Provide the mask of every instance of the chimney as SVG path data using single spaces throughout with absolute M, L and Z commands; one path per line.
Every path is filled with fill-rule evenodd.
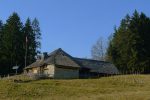
M 43 52 L 42 54 L 36 56 L 36 61 L 41 61 L 45 60 L 48 56 L 48 53 L 47 52 Z
M 41 55 L 38 55 L 34 58 L 36 58 L 36 61 L 40 61 L 41 59 Z
M 47 52 L 43 52 L 43 56 L 45 60 L 48 56 L 48 53 Z

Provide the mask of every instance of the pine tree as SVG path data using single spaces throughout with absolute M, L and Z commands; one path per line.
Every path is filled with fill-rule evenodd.
M 35 57 L 39 52 L 41 35 L 40 30 L 39 23 L 37 19 L 33 19 L 35 20 L 31 23 L 31 19 L 30 21 L 29 17 L 26 21 L 25 25 L 24 26 L 20 20 L 20 18 L 17 13 L 14 12 L 7 20 L 5 24 L 2 23 L 2 21 L 0 21 L 0 66 L 0 74 L 9 74 L 13 72 L 12 67 L 18 65 L 19 67 L 19 68 L 18 72 L 22 73 L 24 66 L 25 68 L 25 58 L 26 46 L 27 48 L 27 66 L 35 61 Z M 26 45 L 27 43 L 27 47 Z
M 115 30 L 114 35 L 112 40 L 110 41 L 108 50 L 107 51 L 108 56 L 110 57 L 112 61 L 122 72 L 135 73 L 135 72 L 146 73 L 150 72 L 150 55 L 149 50 L 150 52 L 150 44 L 149 46 L 150 39 L 149 41 L 150 35 L 150 18 L 146 17 L 146 15 L 142 13 L 140 15 L 136 10 L 132 16 L 127 15 L 124 19 L 122 19 L 120 26 Z
M 2 43 L 2 38 L 3 32 L 2 34 L 3 24 L 1 20 L 0 21 L 0 51 L 1 53 Z
M 27 59 L 26 57 L 27 61 L 27 65 L 28 65 L 35 61 L 35 57 L 36 53 L 35 50 L 36 52 L 36 46 L 35 35 L 32 28 L 31 21 L 28 17 L 28 19 L 26 21 L 25 25 L 23 31 L 24 29 L 24 52 L 26 48 L 26 41 L 27 43 Z M 28 41 L 25 40 L 26 38 L 27 40 Z
M 39 25 L 39 22 L 36 17 L 32 22 L 32 27 L 34 35 L 35 34 L 36 48 L 36 52 L 37 54 L 41 52 L 40 51 L 39 49 L 41 48 L 41 42 L 40 44 L 41 37 L 41 33 Z
M 2 66 L 2 53 L 3 55 L 2 46 L 2 41 L 3 31 L 2 33 L 3 28 L 3 24 L 1 20 L 0 21 L 0 56 L 1 54 L 0 59 L 0 63 Z
M 24 29 L 24 38 L 28 37 L 27 38 L 27 66 L 28 65 L 34 62 L 35 60 L 35 56 L 40 52 L 39 49 L 41 44 L 40 43 L 41 36 L 39 24 L 38 20 L 35 18 L 31 24 L 31 20 L 28 18 L 26 21 Z M 26 43 L 24 43 L 24 47 L 25 45 Z
M 22 29 L 22 24 L 20 20 L 20 18 L 17 13 L 13 13 L 8 19 L 6 22 L 6 24 L 4 24 L 3 36 L 2 40 L 3 46 L 3 50 L 1 51 L 4 51 L 3 55 L 6 60 L 5 64 L 6 63 L 5 67 L 6 65 L 8 68 L 9 73 L 10 73 L 13 66 L 17 65 L 22 66 L 22 54 L 21 56 L 23 48 L 22 41 L 22 34 L 23 36 Z

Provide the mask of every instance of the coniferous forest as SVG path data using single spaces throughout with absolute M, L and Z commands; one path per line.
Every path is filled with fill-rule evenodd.
M 21 22 L 21 20 L 18 14 L 14 12 L 13 14 L 9 16 L 9 17 L 4 24 L 3 21 L 0 20 L 0 73 L 1 75 L 14 73 L 14 70 L 11 68 L 14 66 L 19 66 L 18 72 L 21 73 L 23 70 L 23 68 L 27 65 L 31 64 L 34 60 L 35 62 L 35 57 L 40 51 L 39 52 L 41 43 L 40 45 L 41 34 L 38 20 L 35 18 L 32 22 L 28 17 L 25 23 Z M 25 64 L 25 58 L 27 59 L 26 61 L 26 65 Z M 26 58 L 25 56 L 26 54 Z
M 119 27 L 114 29 L 114 32 L 112 37 L 109 42 L 109 46 L 107 50 L 107 59 L 115 64 L 122 73 L 150 73 L 150 18 L 148 17 L 143 13 L 138 13 L 135 9 L 135 11 L 132 16 L 131 16 L 127 14 L 125 18 L 121 20 L 120 26 Z

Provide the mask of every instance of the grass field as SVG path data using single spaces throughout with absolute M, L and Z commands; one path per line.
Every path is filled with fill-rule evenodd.
M 28 81 L 28 78 L 27 80 L 26 78 L 24 82 L 14 82 L 13 79 L 1 79 L 0 82 L 0 100 L 50 100 L 150 100 L 150 75 L 126 75 L 122 76 L 119 76 L 105 77 L 97 79 L 82 79 L 62 80 L 46 80 Z

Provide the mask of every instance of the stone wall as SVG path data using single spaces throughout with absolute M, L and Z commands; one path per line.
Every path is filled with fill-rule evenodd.
M 44 74 L 48 74 L 48 77 L 53 78 L 54 78 L 55 66 L 53 65 L 47 65 L 46 69 L 44 69 Z
M 35 74 L 38 74 L 38 68 L 32 68 L 32 72 Z
M 31 71 L 28 72 L 28 74 L 31 73 L 34 75 L 37 75 L 37 77 L 41 77 L 43 78 L 46 77 L 44 78 L 48 77 L 46 78 L 50 77 L 48 78 L 61 79 L 75 79 L 79 78 L 79 69 L 77 68 L 73 68 L 65 66 L 67 67 L 64 67 L 64 66 L 60 68 L 60 67 L 53 65 L 47 65 L 40 68 L 41 67 L 38 67 L 32 68 Z

